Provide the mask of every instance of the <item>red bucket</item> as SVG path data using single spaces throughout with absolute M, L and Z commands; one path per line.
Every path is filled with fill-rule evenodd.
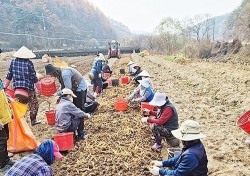
M 151 110 L 149 111 L 153 111 L 154 110 L 154 106 L 150 105 L 149 102 L 141 102 L 141 110 L 146 109 Z
M 12 89 L 7 88 L 3 90 L 6 91 L 4 92 L 12 98 L 15 98 L 15 91 Z
M 127 100 L 122 98 L 118 98 L 115 103 L 115 110 L 120 111 L 125 111 L 127 109 L 128 105 L 128 104 Z
M 124 77 L 122 77 L 121 80 L 122 84 L 127 84 L 131 81 L 130 80 L 128 76 Z
M 72 132 L 69 132 L 65 133 L 61 133 L 54 135 L 54 141 L 58 144 L 59 148 L 59 151 L 66 151 L 70 150 L 74 148 L 74 133 Z
M 240 117 L 237 122 L 237 125 L 247 133 L 250 134 L 250 111 L 248 111 Z
M 56 94 L 57 88 L 56 90 L 55 79 L 52 77 L 46 77 L 42 79 L 41 80 L 41 94 L 42 94 L 49 97 L 53 95 L 55 92 Z
M 46 111 L 45 114 L 47 119 L 48 125 L 55 125 L 55 114 L 56 114 L 55 110 L 49 110 L 51 111 Z

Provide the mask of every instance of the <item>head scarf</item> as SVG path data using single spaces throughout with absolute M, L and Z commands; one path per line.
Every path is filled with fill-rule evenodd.
M 45 161 L 48 165 L 50 165 L 54 163 L 55 158 L 53 152 L 53 141 L 49 139 L 50 140 L 47 140 L 40 144 L 40 145 L 35 151 L 35 153 L 41 156 Z

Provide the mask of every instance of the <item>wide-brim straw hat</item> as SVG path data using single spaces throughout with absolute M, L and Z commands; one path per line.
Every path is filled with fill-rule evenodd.
M 138 80 L 138 81 L 142 86 L 146 88 L 150 87 L 150 85 L 148 81 L 149 80 L 144 79 L 142 80 Z
M 30 50 L 24 46 L 22 46 L 17 52 L 13 54 L 13 57 L 25 59 L 31 59 L 36 57 L 36 55 Z
M 198 139 L 201 139 L 206 137 L 206 135 L 202 134 L 200 131 L 200 126 L 198 122 L 191 120 L 186 120 L 181 124 L 180 128 L 176 130 L 172 130 L 171 132 L 176 138 L 181 140 L 184 141 L 190 141 Z
M 127 63 L 128 66 L 134 64 L 134 62 L 133 61 L 129 61 L 128 65 Z
M 165 104 L 166 103 L 168 98 L 166 94 L 164 93 L 156 92 L 153 98 L 149 103 L 150 105 L 157 106 L 161 106 Z
M 145 70 L 142 71 L 142 72 L 137 75 L 139 76 L 146 77 L 150 77 L 149 73 Z
M 133 68 L 137 67 L 141 67 L 137 64 L 134 64 Z

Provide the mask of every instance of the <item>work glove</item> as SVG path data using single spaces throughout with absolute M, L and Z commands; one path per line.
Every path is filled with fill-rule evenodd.
M 152 162 L 151 160 L 151 163 L 153 166 L 162 167 L 163 165 L 162 161 L 153 160 Z
M 4 84 L 4 88 L 7 88 L 9 86 L 10 82 L 10 80 L 6 79 L 5 78 Z
M 143 123 L 147 123 L 148 117 L 145 117 L 141 118 L 141 120 Z
M 87 113 L 85 113 L 87 118 L 91 118 L 91 114 Z
M 160 168 L 155 166 L 154 165 L 152 169 L 149 169 L 150 173 L 154 175 L 159 175 L 159 172 Z

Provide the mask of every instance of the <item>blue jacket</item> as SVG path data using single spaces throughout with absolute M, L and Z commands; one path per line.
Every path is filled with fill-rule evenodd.
M 207 176 L 208 169 L 207 168 L 207 164 L 208 162 L 206 152 L 204 147 L 202 143 L 200 142 L 195 144 L 187 149 L 183 150 L 181 155 L 177 157 L 172 158 L 168 160 L 163 161 L 163 167 L 170 167 L 174 166 L 174 170 L 169 170 L 161 168 L 159 171 L 160 175 L 169 176 Z
M 102 71 L 102 61 L 98 59 L 95 59 L 92 66 L 92 67 L 91 71 L 94 75 L 96 79 Z

